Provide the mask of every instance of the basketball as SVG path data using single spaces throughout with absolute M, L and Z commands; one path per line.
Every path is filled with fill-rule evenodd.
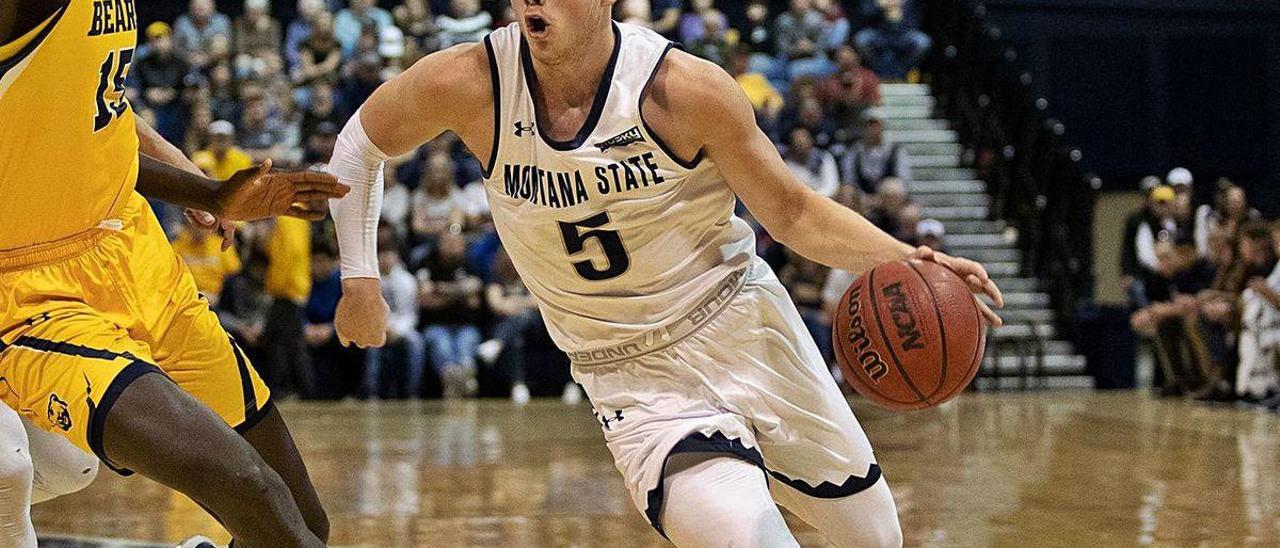
M 898 411 L 921 410 L 936 406 L 953 398 L 967 386 L 975 376 L 984 355 L 986 323 L 966 283 L 952 271 L 932 261 L 909 260 L 881 264 L 852 283 L 841 300 L 833 322 L 835 355 L 846 380 L 859 394 L 887 409 Z

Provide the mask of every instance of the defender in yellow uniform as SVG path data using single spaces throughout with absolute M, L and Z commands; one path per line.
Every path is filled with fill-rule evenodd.
M 0 82 L 0 154 L 0 349 L 0 374 L 8 385 L 0 399 L 44 428 L 61 433 L 111 466 L 103 451 L 94 409 L 108 408 L 128 381 L 156 366 L 235 427 L 250 425 L 269 406 L 269 391 L 200 297 L 190 272 L 173 251 L 147 202 L 134 191 L 139 159 L 134 113 L 124 96 L 124 82 L 134 55 L 136 18 L 132 2 L 74 0 L 24 36 L 0 49 L 5 70 Z

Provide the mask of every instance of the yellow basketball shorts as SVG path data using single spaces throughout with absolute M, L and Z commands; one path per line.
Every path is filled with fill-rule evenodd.
M 46 430 L 60 434 L 84 450 L 90 451 L 119 473 L 130 473 L 109 461 L 103 450 L 103 429 L 109 409 L 130 382 L 145 374 L 163 374 L 205 404 L 240 432 L 250 428 L 270 410 L 269 391 L 236 343 L 230 338 L 197 289 L 189 269 L 172 250 L 154 214 L 142 196 L 133 193 L 117 219 L 106 221 L 98 228 L 61 241 L 0 253 L 0 400 Z

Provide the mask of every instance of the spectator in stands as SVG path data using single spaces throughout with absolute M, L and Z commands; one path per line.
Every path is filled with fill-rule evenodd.
M 406 397 L 414 399 L 422 396 L 422 386 L 426 357 L 423 339 L 417 334 L 418 314 L 418 282 L 402 263 L 399 255 L 400 243 L 393 227 L 383 224 L 378 233 L 378 262 L 381 275 L 383 296 L 391 309 L 387 325 L 387 341 L 385 347 L 371 349 L 366 353 L 363 393 L 367 398 Z
M 815 147 L 810 132 L 804 128 L 797 128 L 791 131 L 785 158 L 786 164 L 794 175 L 821 195 L 828 197 L 834 196 L 839 186 L 838 170 L 834 157 L 824 150 Z
M 232 67 L 227 63 L 219 63 L 208 68 L 208 85 L 206 95 L 214 119 L 228 121 L 234 124 L 239 122 L 241 118 L 241 111 L 240 96 Z
M 411 154 L 406 156 L 389 160 L 384 167 L 384 186 L 382 206 L 380 216 L 382 223 L 394 229 L 398 244 L 400 238 L 408 234 L 408 229 L 407 225 L 412 204 L 412 193 L 400 180 L 399 173 L 401 165 L 413 159 Z
M 309 91 L 310 100 L 308 105 L 304 110 L 300 124 L 300 131 L 302 136 L 309 136 L 314 134 L 319 126 L 326 123 L 336 125 L 343 122 L 342 114 L 337 109 L 335 98 L 335 92 L 330 84 L 322 83 L 316 83 Z
M 717 23 L 726 28 L 724 14 L 713 6 L 713 0 L 690 0 L 690 10 L 681 15 L 679 20 L 677 34 L 679 41 L 687 45 L 703 38 L 709 28 Z
M 383 81 L 384 59 L 379 50 L 379 36 L 372 27 L 368 27 L 361 36 L 355 50 L 348 57 L 341 70 L 342 78 L 340 84 L 343 104 L 346 111 L 353 111 L 366 101 L 372 93 Z
M 238 74 L 266 74 L 267 58 L 279 59 L 281 52 L 281 30 L 279 22 L 269 15 L 270 5 L 269 0 L 244 0 L 244 15 L 235 21 L 233 30 L 234 48 L 237 54 L 236 63 L 239 68 Z
M 375 37 L 385 29 L 394 26 L 394 20 L 390 13 L 383 9 L 375 6 L 374 0 L 349 0 L 349 8 L 339 11 L 333 20 L 333 34 L 342 49 L 343 54 L 349 56 L 353 54 L 365 29 L 371 27 Z
M 222 326 L 231 334 L 246 353 L 252 362 L 262 367 L 266 364 L 262 351 L 264 343 L 263 337 L 265 322 L 271 299 L 266 293 L 264 284 L 268 261 L 264 254 L 256 250 L 252 250 L 245 261 L 243 269 L 226 279 L 214 308 Z
M 173 249 L 185 262 L 192 274 L 198 291 L 205 295 L 211 306 L 216 306 L 223 286 L 228 277 L 238 272 L 241 268 L 240 258 L 234 249 L 223 249 L 221 238 L 215 237 L 209 232 L 184 224 L 178 229 L 178 233 L 172 244 Z
M 457 187 L 454 181 L 453 166 L 447 152 L 440 150 L 433 150 L 427 155 L 426 165 L 419 187 L 413 192 L 412 200 L 410 228 L 415 249 L 411 255 L 411 264 L 416 264 L 420 259 L 430 255 L 440 238 L 456 226 L 459 231 L 465 228 L 466 216 Z
M 945 253 L 949 253 L 949 249 L 945 242 L 945 226 L 941 221 L 931 218 L 920 220 L 916 227 L 916 238 L 915 245 L 922 246 L 927 246 L 936 251 Z
M 315 131 L 308 136 L 303 156 L 304 164 L 313 168 L 323 168 L 325 163 L 331 158 L 336 141 L 338 130 L 337 125 L 327 122 L 322 122 L 316 127 Z
M 1140 181 L 1139 188 L 1145 194 L 1143 207 L 1131 213 L 1126 219 L 1120 263 L 1122 273 L 1121 284 L 1129 295 L 1130 307 L 1134 309 L 1145 307 L 1149 302 L 1145 296 L 1145 276 L 1141 262 L 1137 259 L 1137 238 L 1140 228 L 1149 221 L 1159 225 L 1155 195 L 1152 191 L 1162 185 L 1161 178 L 1154 176 L 1147 176 Z
M 670 38 L 674 38 L 681 14 L 681 0 L 650 0 L 651 12 L 652 29 L 661 34 Z
M 780 58 L 788 63 L 788 76 L 793 80 L 802 76 L 822 76 L 828 74 L 833 68 L 822 47 L 825 30 L 825 16 L 813 6 L 813 0 L 791 0 L 789 10 L 779 15 L 776 21 L 776 50 Z
M 840 170 L 843 184 L 854 185 L 865 194 L 876 194 L 884 179 L 891 177 L 904 180 L 912 180 L 912 174 L 910 157 L 905 147 L 897 143 L 888 143 L 884 138 L 884 128 L 883 117 L 879 110 L 874 108 L 864 111 L 861 117 L 863 126 L 861 139 L 847 150 L 841 159 Z
M 1212 288 L 1197 295 L 1199 314 L 1205 321 L 1218 329 L 1224 340 L 1229 335 L 1238 331 L 1242 317 L 1241 302 L 1243 292 L 1252 278 L 1269 276 L 1277 263 L 1268 227 L 1264 222 L 1247 222 L 1240 230 L 1240 235 L 1236 242 L 1235 259 L 1228 270 L 1215 278 Z M 1240 383 L 1242 378 L 1236 361 L 1227 361 L 1228 370 L 1223 373 L 1223 378 L 1236 380 L 1235 397 L 1250 392 L 1248 383 L 1242 387 Z
M 649 28 L 653 28 L 652 9 L 649 0 L 621 0 L 618 4 L 617 15 L 617 19 L 622 22 Z
M 858 48 L 869 61 L 872 68 L 880 77 L 896 80 L 905 80 L 931 46 L 932 42 L 928 35 L 918 29 L 918 22 L 911 11 L 910 0 L 876 0 L 874 8 L 867 13 L 868 27 L 855 34 L 855 42 Z
M 1136 331 L 1152 340 L 1160 372 L 1159 377 L 1163 395 L 1172 395 L 1210 389 L 1218 376 L 1206 342 L 1202 337 L 1194 295 L 1209 288 L 1214 276 L 1213 265 L 1197 257 L 1193 243 L 1189 240 L 1174 241 L 1162 240 L 1155 244 L 1161 267 L 1157 274 L 1163 278 L 1167 293 L 1153 297 L 1152 304 L 1131 315 L 1131 324 Z
M 304 340 L 304 307 L 312 297 L 316 268 L 321 270 L 332 261 L 321 246 L 317 246 L 316 257 L 312 256 L 310 223 L 286 216 L 260 224 L 269 262 L 265 280 L 266 292 L 272 299 L 264 325 L 264 379 L 279 396 L 283 397 L 294 392 L 306 398 L 314 395 L 315 385 L 311 359 L 303 342 L 315 347 L 312 330 L 308 329 Z
M 184 151 L 199 151 L 207 148 L 211 125 L 215 121 L 207 97 L 202 97 L 196 93 L 196 99 L 191 106 L 185 134 L 182 139 L 172 142 Z
M 1249 206 L 1245 190 L 1225 178 L 1218 180 L 1213 203 L 1202 205 L 1196 210 L 1195 239 L 1198 252 L 1203 256 L 1210 256 L 1209 242 L 1213 235 L 1219 232 L 1234 234 L 1238 227 L 1251 220 L 1261 220 L 1261 214 Z
M 711 10 L 699 16 L 699 20 L 703 25 L 703 31 L 699 37 L 687 43 L 689 52 L 723 67 L 728 64 L 732 49 L 727 36 L 727 21 L 722 13 L 716 10 Z
M 480 41 L 489 32 L 493 22 L 491 14 L 480 10 L 480 0 L 451 0 L 449 14 L 438 17 L 440 48 L 447 48 L 457 44 Z
M 1277 368 L 1280 364 L 1280 263 L 1266 276 L 1253 276 L 1248 280 L 1246 289 L 1242 295 L 1241 332 L 1239 338 L 1239 349 L 1240 361 L 1237 374 L 1237 393 L 1246 399 L 1261 401 L 1273 408 L 1280 404 L 1280 398 L 1275 397 L 1280 386 L 1280 378 L 1277 374 Z M 1280 221 L 1269 226 L 1273 257 L 1280 257 Z
M 254 166 L 254 160 L 241 149 L 234 145 L 236 129 L 229 121 L 219 120 L 210 124 L 208 140 L 209 145 L 208 149 L 196 152 L 192 157 L 193 162 L 205 170 L 208 176 L 216 180 L 226 180 L 239 171 Z
M 300 155 L 295 151 L 298 137 L 298 128 L 283 116 L 272 117 L 266 100 L 261 95 L 247 99 L 245 104 L 242 125 L 239 132 L 238 142 L 242 149 L 258 162 L 271 158 L 277 160 L 298 160 Z
M 460 231 L 450 231 L 442 235 L 438 246 L 418 275 L 421 312 L 422 336 L 427 346 L 434 366 L 444 382 L 446 398 L 473 396 L 478 388 L 475 372 L 475 355 L 482 336 L 478 326 L 482 300 L 482 283 L 465 261 L 466 243 Z
M 496 358 L 497 365 L 509 378 L 512 384 L 510 398 L 518 405 L 524 405 L 530 400 L 530 394 L 526 381 L 527 365 L 525 351 L 525 343 L 530 329 L 541 327 L 541 318 L 537 305 L 520 278 L 505 251 L 499 250 L 495 259 L 493 281 L 487 284 L 484 294 L 494 318 L 493 338 L 482 345 L 481 355 L 487 354 Z
M 806 326 L 827 363 L 832 363 L 833 352 L 831 338 L 831 317 L 826 314 L 823 304 L 823 289 L 829 271 L 827 267 L 810 260 L 787 248 L 787 263 L 778 273 L 779 280 L 783 283 L 795 304 Z
M 307 372 L 314 381 L 314 391 L 302 393 L 303 397 L 338 399 L 360 393 L 364 352 L 358 349 L 343 347 L 337 338 L 333 323 L 337 307 L 342 291 L 336 243 L 330 239 L 318 240 L 309 265 L 312 284 L 312 290 L 306 302 L 303 332 L 311 367 Z
M 750 70 L 764 74 L 772 80 L 779 80 L 787 78 L 785 74 L 779 74 L 779 65 L 775 57 L 777 45 L 777 39 L 774 18 L 770 17 L 768 4 L 763 0 L 752 0 L 748 3 L 745 13 L 745 22 L 741 34 L 741 43 L 748 47 L 752 55 Z
M 302 46 L 310 37 L 315 19 L 320 13 L 329 14 L 324 8 L 323 0 L 297 0 L 297 16 L 286 26 L 284 45 L 284 54 L 287 68 L 292 75 L 301 66 L 301 59 L 300 55 Z
M 412 42 L 415 48 L 424 54 L 430 53 L 441 49 L 438 37 L 439 29 L 426 0 L 405 0 L 403 4 L 396 6 L 392 12 L 396 24 L 402 31 L 406 40 Z
M 190 0 L 188 12 L 179 16 L 174 24 L 174 38 L 178 51 L 190 64 L 198 69 L 209 64 L 210 52 L 216 51 L 215 40 L 221 39 L 225 47 L 231 43 L 231 21 L 227 16 L 216 11 L 213 0 Z
M 1168 186 L 1161 185 L 1150 191 L 1151 215 L 1135 228 L 1130 255 L 1123 257 L 1122 270 L 1141 282 L 1132 286 L 1135 290 L 1141 289 L 1143 293 L 1131 295 L 1131 300 L 1141 308 L 1153 301 L 1153 297 L 1167 293 L 1162 279 L 1158 274 L 1160 267 L 1155 245 L 1157 241 L 1173 241 L 1178 239 L 1178 229 L 1174 214 L 1174 203 L 1177 197 L 1175 192 Z
M 903 226 L 902 219 L 911 215 L 904 215 L 904 211 L 913 204 L 903 181 L 896 178 L 886 178 L 881 183 L 876 193 L 866 196 L 868 211 L 866 215 L 867 219 L 886 232 L 897 237 L 909 231 L 914 236 L 914 230 Z
M 820 81 L 817 90 L 818 98 L 822 101 L 836 128 L 838 141 L 848 144 L 861 135 L 864 121 L 863 114 L 881 103 L 880 84 L 879 78 L 871 71 L 861 66 L 861 61 L 857 52 L 853 47 L 846 45 L 838 49 L 835 56 L 836 72 Z
M 826 113 L 820 101 L 815 97 L 808 96 L 799 100 L 795 105 L 792 129 L 799 128 L 806 129 L 812 137 L 814 146 L 829 152 L 833 155 L 844 153 L 844 144 L 837 140 L 836 128 L 832 120 Z
M 848 42 L 851 31 L 851 25 L 840 2 L 833 0 L 814 0 L 814 8 L 823 15 L 823 32 L 821 44 L 822 49 L 829 52 L 836 50 Z
M 156 132 L 171 142 L 181 142 L 187 128 L 188 105 L 184 97 L 190 65 L 175 53 L 170 26 L 163 22 L 154 22 L 145 29 L 150 49 L 146 56 L 137 60 L 132 70 L 142 95 L 142 103 L 154 112 Z
M 735 79 L 752 105 L 755 112 L 757 121 L 766 134 L 773 136 L 777 130 L 778 119 L 784 105 L 783 97 L 779 92 L 770 82 L 764 74 L 750 70 L 750 50 L 740 45 L 728 67 L 728 71 Z

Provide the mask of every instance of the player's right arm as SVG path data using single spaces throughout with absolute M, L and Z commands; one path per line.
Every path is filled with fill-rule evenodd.
M 331 207 L 339 243 L 343 292 L 337 311 L 335 326 L 340 342 L 362 347 L 379 346 L 385 342 L 388 308 L 381 291 L 376 254 L 377 228 L 381 207 L 383 166 L 388 159 L 412 151 L 446 131 L 455 131 L 476 154 L 488 154 L 492 140 L 492 87 L 488 57 L 483 44 L 472 43 L 457 46 L 426 56 L 408 70 L 382 85 L 352 117 L 339 135 L 328 170 L 353 190 L 344 198 L 331 201 Z

